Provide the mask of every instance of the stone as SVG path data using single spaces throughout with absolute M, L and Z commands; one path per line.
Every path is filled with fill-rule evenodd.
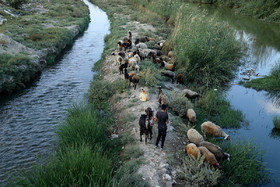
M 166 180 L 170 181 L 172 179 L 170 175 L 166 174 L 164 174 L 163 177 L 164 180 Z
M 117 134 L 112 134 L 111 136 L 111 140 L 113 140 L 119 137 L 118 136 Z

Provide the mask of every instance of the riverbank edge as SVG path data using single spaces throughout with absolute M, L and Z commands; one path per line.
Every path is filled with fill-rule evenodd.
M 0 98 L 5 98 L 5 97 L 14 93 L 21 90 L 25 89 L 26 86 L 36 80 L 47 66 L 56 64 L 58 62 L 57 58 L 64 53 L 67 49 L 73 45 L 74 40 L 76 40 L 79 36 L 83 34 L 88 27 L 90 21 L 89 12 L 88 10 L 88 14 L 84 17 L 83 18 L 82 17 L 83 21 L 80 25 L 72 25 L 68 27 L 68 28 L 72 34 L 72 37 L 62 41 L 59 46 L 52 47 L 48 48 L 44 48 L 38 51 L 36 51 L 37 54 L 26 55 L 26 57 L 30 59 L 30 62 L 36 64 L 34 65 L 32 71 L 36 73 L 34 73 L 27 75 L 31 79 L 28 79 L 28 81 L 21 79 L 20 86 L 21 84 L 20 88 L 17 87 L 10 90 L 2 89 L 3 85 L 11 83 L 11 80 L 13 80 L 14 76 L 4 74 L 3 77 L 5 76 L 9 77 L 0 82 Z M 3 36 L 8 38 L 14 41 L 15 42 L 13 39 L 6 35 L 2 34 Z M 20 42 L 19 45 L 23 45 Z M 15 56 L 17 55 L 19 54 L 15 54 Z

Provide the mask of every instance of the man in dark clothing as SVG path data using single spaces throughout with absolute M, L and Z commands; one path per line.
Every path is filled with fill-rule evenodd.
M 156 142 L 156 147 L 158 147 L 158 144 L 161 138 L 161 147 L 163 150 L 165 138 L 166 136 L 167 129 L 168 117 L 168 113 L 164 110 L 166 110 L 166 105 L 164 104 L 162 104 L 161 109 L 161 111 L 158 111 L 156 115 L 155 122 L 158 121 L 158 136 Z

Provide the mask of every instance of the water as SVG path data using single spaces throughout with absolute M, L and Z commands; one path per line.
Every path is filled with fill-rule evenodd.
M 23 168 L 27 169 L 33 166 L 36 159 L 43 160 L 52 152 L 56 144 L 55 128 L 64 120 L 66 113 L 66 109 L 70 107 L 73 103 L 82 102 L 85 100 L 84 95 L 86 94 L 93 76 L 92 68 L 94 63 L 100 59 L 104 46 L 104 36 L 109 33 L 110 24 L 106 13 L 86 0 L 83 1 L 89 6 L 91 21 L 88 28 L 83 35 L 76 40 L 70 50 L 66 51 L 60 61 L 55 65 L 45 70 L 41 75 L 38 81 L 35 82 L 28 88 L 9 99 L 0 103 L 0 152 L 1 156 L 0 163 L 0 186 L 6 184 L 10 175 L 15 173 L 16 170 Z
M 237 132 L 238 135 L 246 139 L 252 139 L 255 144 L 265 151 L 263 159 L 267 168 L 271 169 L 270 178 L 271 176 L 272 182 L 268 186 L 280 185 L 280 164 L 278 155 L 280 155 L 280 132 L 276 129 L 274 129 L 273 120 L 272 122 L 274 116 L 280 116 L 280 92 L 257 91 L 253 89 L 233 84 L 227 92 L 227 96 L 233 108 L 240 110 L 245 115 L 245 119 L 249 121 L 249 126 L 241 128 Z M 244 75 L 239 74 L 245 70 L 254 68 L 257 73 L 261 76 L 268 75 L 274 65 L 278 62 L 280 62 L 280 25 L 267 24 L 258 20 L 253 19 L 249 17 L 234 15 L 231 11 L 224 8 L 210 7 L 209 6 L 205 9 L 211 14 L 215 14 L 223 20 L 227 21 L 237 32 L 236 38 L 243 41 L 247 44 L 249 49 L 245 58 L 246 63 L 240 67 L 236 77 L 233 83 L 237 83 Z M 250 77 L 254 79 L 258 77 Z

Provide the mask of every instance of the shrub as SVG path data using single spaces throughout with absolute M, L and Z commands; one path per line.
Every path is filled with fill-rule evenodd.
M 27 3 L 28 0 L 7 0 L 7 3 L 14 8 L 18 9 L 19 8 L 20 8 L 22 4 Z
M 114 92 L 113 87 L 108 81 L 98 80 L 94 80 L 90 82 L 89 94 L 88 96 L 89 102 L 93 103 L 97 108 L 103 108 L 106 106 L 105 102 L 113 95 L 115 91 Z
M 122 93 L 123 92 L 128 88 L 129 88 L 129 85 L 127 80 L 123 80 L 119 78 L 120 79 L 116 79 L 112 84 L 113 89 L 117 91 L 118 93 Z
M 177 93 L 173 91 L 171 94 L 171 100 L 169 104 L 169 106 L 175 113 L 181 117 L 182 117 L 186 116 L 187 110 L 191 108 L 193 108 L 193 104 L 183 95 L 181 94 L 177 94 Z
M 187 186 L 215 186 L 218 184 L 218 180 L 221 176 L 221 172 L 217 169 L 215 169 L 207 163 L 204 162 L 205 158 L 204 156 L 200 157 L 199 155 L 198 159 L 194 159 L 189 156 L 184 156 L 186 157 L 182 160 L 183 164 L 181 168 L 182 172 L 181 173 L 180 172 L 178 177 L 186 182 L 184 185 Z

